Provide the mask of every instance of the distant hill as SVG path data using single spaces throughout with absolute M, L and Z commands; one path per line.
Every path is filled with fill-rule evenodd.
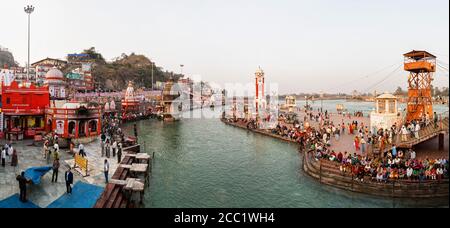
M 128 84 L 128 81 L 133 81 L 137 88 L 145 87 L 146 89 L 151 87 L 152 64 L 153 66 L 153 82 L 161 81 L 165 83 L 171 76 L 174 80 L 178 80 L 182 75 L 167 71 L 163 71 L 161 67 L 159 67 L 148 58 L 146 56 L 133 53 L 129 55 L 123 54 L 119 57 L 115 58 L 112 62 L 106 62 L 100 53 L 96 52 L 95 48 L 91 48 L 84 51 L 84 53 L 87 53 L 92 56 L 97 56 L 96 64 L 94 64 L 93 73 L 94 80 L 101 88 L 115 90 L 124 90 Z
M 12 53 L 7 50 L 8 49 L 2 48 L 0 45 L 0 67 L 3 67 L 6 63 L 9 66 L 17 66 L 17 63 L 16 63 L 12 54 Z

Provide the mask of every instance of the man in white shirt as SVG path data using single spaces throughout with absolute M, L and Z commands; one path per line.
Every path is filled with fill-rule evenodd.
M 84 150 L 84 146 L 81 142 L 79 145 L 79 149 L 78 147 L 79 151 L 79 155 L 83 157 L 87 156 L 86 155 L 85 151 Z
M 418 139 L 419 139 L 420 124 L 416 124 L 415 129 L 415 138 Z
M 416 152 L 412 150 L 411 151 L 411 159 L 415 159 L 416 157 Z
M 414 170 L 410 167 L 408 167 L 407 170 L 407 178 L 410 179 L 412 175 L 413 171 Z

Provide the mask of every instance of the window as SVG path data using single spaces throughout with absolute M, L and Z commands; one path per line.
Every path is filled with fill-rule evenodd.
M 68 127 L 68 133 L 72 135 L 75 135 L 75 128 L 76 124 L 75 121 L 70 121 Z
M 10 104 L 10 97 L 7 97 L 6 100 L 6 104 Z
M 97 121 L 93 120 L 94 121 L 90 121 L 89 124 L 89 132 L 97 132 Z

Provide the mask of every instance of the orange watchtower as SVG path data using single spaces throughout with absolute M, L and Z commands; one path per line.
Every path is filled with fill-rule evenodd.
M 432 87 L 433 75 L 436 70 L 436 57 L 433 55 L 425 51 L 412 51 L 403 55 L 405 56 L 404 66 L 404 70 L 410 72 L 408 79 L 408 92 L 407 115 L 407 121 L 420 120 L 428 114 L 429 118 L 433 118 L 432 95 Z

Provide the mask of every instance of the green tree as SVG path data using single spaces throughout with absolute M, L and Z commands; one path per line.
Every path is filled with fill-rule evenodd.
M 94 60 L 97 63 L 105 64 L 106 62 L 102 55 L 98 52 L 96 51 L 95 47 L 91 47 L 91 48 L 83 50 L 82 54 L 88 54 L 90 58 Z
M 394 93 L 394 95 L 405 95 L 406 91 L 405 93 L 402 88 L 401 88 L 399 85 Z
M 442 87 L 442 90 L 440 92 L 440 96 L 449 96 L 449 87 Z

